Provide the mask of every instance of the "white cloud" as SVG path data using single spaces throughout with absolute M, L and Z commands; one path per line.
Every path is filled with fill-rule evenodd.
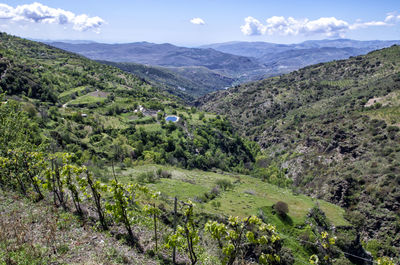
M 385 19 L 385 22 L 390 23 L 395 23 L 400 21 L 400 15 L 396 12 L 390 12 L 392 13 L 388 13 Z
M 13 13 L 13 8 L 5 4 L 0 3 L 0 19 L 9 19 L 13 17 L 14 16 Z
M 261 24 L 258 20 L 250 16 L 246 18 L 245 19 L 245 25 L 244 25 L 240 27 L 243 34 L 250 36 L 256 35 L 260 35 L 265 34 L 265 26 Z
M 205 23 L 203 19 L 199 18 L 193 18 L 189 21 L 193 24 L 198 25 L 205 25 Z
M 91 29 L 92 29 L 96 32 L 99 33 L 99 30 L 100 26 L 104 24 L 104 20 L 97 16 L 93 17 L 88 17 L 88 16 L 84 14 L 75 17 L 73 29 L 80 31 L 85 31 Z
M 304 34 L 321 34 L 330 37 L 336 37 L 338 36 L 343 37 L 345 33 L 349 28 L 349 24 L 345 21 L 336 19 L 335 17 L 323 17 L 316 20 L 310 21 L 306 21 L 303 28 L 300 30 L 302 30 Z
M 32 4 L 19 5 L 14 8 L 5 4 L 0 3 L 0 19 L 8 19 L 14 21 L 25 21 L 35 23 L 39 23 L 58 24 L 62 25 L 71 24 L 75 30 L 82 31 L 92 30 L 99 33 L 100 27 L 106 22 L 98 16 L 90 17 L 85 14 L 77 15 L 69 11 L 64 10 L 59 8 L 53 8 L 49 7 L 37 2 L 36 2 Z
M 389 14 L 384 21 L 376 21 L 364 22 L 358 21 L 352 25 L 349 22 L 332 17 L 322 17 L 315 20 L 303 19 L 296 19 L 292 17 L 274 16 L 267 19 L 265 24 L 263 24 L 258 20 L 250 16 L 245 19 L 245 24 L 240 27 L 242 33 L 249 36 L 258 35 L 294 35 L 320 35 L 328 37 L 344 37 L 347 31 L 374 26 L 390 26 L 389 21 L 400 21 L 400 15 L 396 16 L 395 14 Z
M 265 25 L 266 29 L 266 33 L 270 35 L 276 34 L 285 35 L 298 35 L 301 30 L 301 29 L 307 21 L 308 20 L 297 20 L 291 17 L 290 17 L 286 19 L 286 18 L 282 16 L 278 17 L 279 16 L 274 16 L 266 20 L 267 24 Z
M 365 28 L 373 26 L 389 26 L 391 25 L 387 23 L 382 21 L 370 21 L 372 22 L 368 22 L 360 23 L 358 22 L 353 24 L 348 28 L 352 30 L 353 30 L 361 28 Z

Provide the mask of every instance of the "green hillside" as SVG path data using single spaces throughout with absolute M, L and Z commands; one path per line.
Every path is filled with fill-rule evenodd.
M 379 245 L 384 248 L 379 253 L 395 256 L 400 252 L 400 202 L 400 161 L 399 134 L 400 46 L 392 47 L 345 60 L 315 65 L 301 69 L 292 73 L 237 87 L 205 96 L 198 103 L 204 110 L 226 115 L 238 131 L 259 143 L 263 150 L 264 156 L 258 157 L 254 171 L 260 178 L 271 179 L 268 170 L 272 164 L 283 170 L 287 178 L 293 181 L 294 189 L 329 201 L 346 208 L 346 217 L 360 232 L 361 239 L 370 251 L 376 252 L 373 246 Z
M 187 168 L 200 168 L 205 169 L 218 168 L 226 170 L 237 167 L 240 162 L 245 163 L 253 161 L 257 150 L 251 147 L 251 143 L 239 137 L 225 119 L 214 115 L 206 115 L 181 103 L 179 99 L 159 89 L 128 73 L 46 45 L 13 37 L 1 33 L 0 56 L 1 90 L 7 93 L 7 97 L 21 102 L 29 113 L 31 119 L 36 121 L 42 130 L 43 137 L 61 150 L 75 152 L 82 161 L 93 159 L 102 164 L 115 158 L 118 163 L 131 164 L 133 160 L 149 161 L 164 164 L 172 164 Z M 180 119 L 175 123 L 165 122 L 165 116 L 176 115 Z

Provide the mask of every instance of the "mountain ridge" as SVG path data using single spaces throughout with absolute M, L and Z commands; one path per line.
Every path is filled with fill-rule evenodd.
M 102 43 L 80 44 L 69 44 L 57 42 L 49 43 L 48 44 L 62 49 L 81 54 L 91 59 L 118 62 L 130 62 L 162 66 L 182 67 L 183 66 L 203 66 L 214 70 L 218 70 L 222 72 L 232 73 L 233 71 L 254 70 L 261 66 L 253 59 L 240 56 L 223 53 L 212 49 L 189 48 L 176 46 L 168 43 L 161 44 L 157 44 L 146 42 L 140 42 L 120 44 L 106 44 Z
M 143 68 L 157 67 L 153 71 L 152 78 L 147 77 L 148 80 L 156 84 L 161 80 L 168 84 L 167 90 L 183 97 L 187 94 L 186 98 L 197 97 L 213 91 L 222 89 L 239 84 L 257 80 L 290 72 L 309 65 L 333 60 L 344 59 L 366 53 L 372 50 L 400 42 L 396 41 L 357 41 L 347 39 L 308 41 L 296 44 L 280 44 L 261 42 L 233 42 L 207 45 L 194 48 L 180 47 L 168 43 L 158 44 L 147 42 L 139 42 L 120 44 L 90 43 L 76 44 L 57 42 L 47 43 L 68 51 L 78 53 L 91 59 L 114 62 L 116 67 L 119 62 L 124 70 L 129 70 L 144 78 Z M 200 78 L 194 74 L 193 67 L 204 67 Z M 171 71 L 175 72 L 170 79 L 165 79 L 165 75 Z M 186 89 L 188 91 L 179 91 L 179 87 Z M 134 65 L 135 64 L 144 64 L 144 66 Z M 158 67 L 165 67 L 164 71 Z M 133 64 L 128 67 L 129 62 Z
M 120 63 L 105 61 L 98 61 L 101 63 L 111 65 L 140 77 L 151 83 L 155 86 L 164 88 L 168 92 L 177 96 L 183 99 L 187 102 L 192 102 L 195 98 L 211 92 L 229 87 L 235 82 L 235 79 L 219 74 L 219 73 L 200 66 L 184 67 L 168 67 L 154 66 L 132 63 Z
M 258 41 L 259 42 L 246 42 L 240 41 L 211 44 L 198 46 L 202 48 L 213 48 L 213 49 L 232 54 L 257 58 L 268 53 L 281 52 L 289 50 L 326 47 L 345 48 L 368 48 L 370 51 L 387 47 L 400 43 L 400 40 L 374 40 L 364 41 L 348 39 L 325 39 L 323 40 L 308 40 L 303 42 L 290 44 L 282 44 Z M 249 52 L 254 52 L 254 54 L 250 54 Z

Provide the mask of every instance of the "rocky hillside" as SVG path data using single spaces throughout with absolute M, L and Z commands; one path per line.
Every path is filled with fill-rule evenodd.
M 384 246 L 386 254 L 400 253 L 400 149 L 399 145 L 400 137 L 400 46 L 392 47 L 344 60 L 310 66 L 285 75 L 239 86 L 223 91 L 211 94 L 199 100 L 198 104 L 205 110 L 227 115 L 237 130 L 258 142 L 265 152 L 265 164 L 274 162 L 287 169 L 286 176 L 294 180 L 294 188 L 314 196 L 325 199 L 347 208 L 347 217 L 361 232 L 361 240 L 368 243 L 371 251 L 376 245 Z

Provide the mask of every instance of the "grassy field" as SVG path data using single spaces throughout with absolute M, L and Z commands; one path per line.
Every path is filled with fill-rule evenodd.
M 154 123 L 150 124 L 140 124 L 136 125 L 136 128 L 143 128 L 145 131 L 150 132 L 162 132 L 161 125 L 157 123 Z
M 102 97 L 98 97 L 87 94 L 87 95 L 82 96 L 69 102 L 68 101 L 68 105 L 80 105 L 94 103 L 100 103 L 106 101 L 106 98 Z
M 136 180 L 134 177 L 146 172 L 155 172 L 159 167 L 171 173 L 171 178 L 165 179 L 161 179 L 154 183 L 148 184 L 152 189 L 157 190 L 171 197 L 176 196 L 183 200 L 189 199 L 195 201 L 205 193 L 211 191 L 216 185 L 217 180 L 227 180 L 234 184 L 232 188 L 221 192 L 217 198 L 206 203 L 198 203 L 200 210 L 214 214 L 231 215 L 235 215 L 243 217 L 253 214 L 258 214 L 262 207 L 270 207 L 278 201 L 285 201 L 289 206 L 289 215 L 293 220 L 294 224 L 300 224 L 304 223 L 306 215 L 310 209 L 318 203 L 320 207 L 326 214 L 328 218 L 334 225 L 339 226 L 348 225 L 348 222 L 343 218 L 344 210 L 340 207 L 321 200 L 313 199 L 304 195 L 295 195 L 291 190 L 280 188 L 274 185 L 264 182 L 259 179 L 244 175 L 235 175 L 224 173 L 216 173 L 197 170 L 186 170 L 169 166 L 149 165 L 140 165 L 133 168 L 121 171 L 121 181 L 128 183 Z
M 61 99 L 65 97 L 69 96 L 75 93 L 78 93 L 86 89 L 88 87 L 86 86 L 81 86 L 74 88 L 70 90 L 65 91 L 60 94 L 59 97 Z

